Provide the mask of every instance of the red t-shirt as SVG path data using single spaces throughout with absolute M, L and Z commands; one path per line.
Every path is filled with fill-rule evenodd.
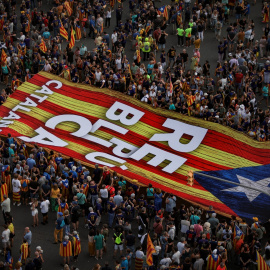
M 235 82 L 237 83 L 241 83 L 243 78 L 243 74 L 241 73 L 236 73 L 235 76 Z

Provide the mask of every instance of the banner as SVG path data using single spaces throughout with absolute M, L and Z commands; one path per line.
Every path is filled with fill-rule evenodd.
M 213 123 L 161 109 L 157 109 L 140 101 L 115 91 L 71 83 L 57 76 L 44 72 L 40 72 L 29 81 L 22 84 L 8 99 L 1 107 L 0 114 L 0 134 L 5 135 L 9 133 L 23 141 L 40 145 L 74 158 L 90 165 L 96 164 L 105 165 L 114 171 L 130 180 L 136 180 L 145 185 L 150 183 L 166 192 L 175 194 L 183 199 L 205 207 L 212 205 L 215 210 L 226 215 L 234 215 L 249 218 L 254 215 L 261 220 L 270 218 L 265 216 L 265 210 L 270 204 L 269 172 L 270 156 L 270 142 L 262 143 L 254 140 L 241 133 L 219 124 Z M 229 180 L 228 183 L 206 177 L 196 175 L 196 171 Z M 194 186 L 187 185 L 187 175 L 190 171 L 194 172 L 195 177 Z

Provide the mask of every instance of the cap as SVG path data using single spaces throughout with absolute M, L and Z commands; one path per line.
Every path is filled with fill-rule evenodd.
M 39 246 L 37 246 L 36 249 L 37 250 L 39 251 L 43 249 Z
M 56 213 L 60 216 L 63 216 L 63 213 L 61 212 Z
M 253 217 L 253 221 L 256 222 L 258 222 L 258 218 L 257 217 Z
M 77 231 L 73 231 L 73 234 L 76 235 L 78 234 Z
M 208 96 L 208 94 L 206 93 L 204 93 L 204 96 Z
M 232 55 L 232 53 L 230 53 L 227 55 L 231 57 Z
M 214 249 L 213 252 L 213 254 L 217 254 L 217 249 Z
M 15 147 L 15 144 L 10 144 L 10 147 Z
M 66 235 L 64 238 L 65 240 L 69 240 L 69 236 Z

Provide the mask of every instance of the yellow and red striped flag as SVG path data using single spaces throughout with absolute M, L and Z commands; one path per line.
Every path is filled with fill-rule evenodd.
M 261 270 L 270 270 L 270 268 L 266 263 L 262 256 L 260 255 L 258 251 L 256 251 L 257 256 L 257 260 L 256 258 L 258 268 L 256 269 Z
M 75 36 L 73 28 L 71 26 L 71 35 L 69 44 L 69 48 L 72 49 L 74 47 L 75 43 Z
M 146 35 L 148 33 L 151 28 L 151 25 L 149 25 L 147 26 L 145 32 L 146 30 Z
M 115 4 L 115 0 L 110 0 L 110 6 L 113 8 Z
M 76 25 L 75 32 L 76 30 L 76 40 L 80 40 L 81 38 L 81 29 L 79 25 Z
M 164 11 L 163 15 L 166 19 L 167 21 L 169 18 L 167 5 L 164 9 Z
M 28 20 L 26 29 L 25 30 L 28 34 L 30 31 L 30 21 Z
M 43 39 L 42 38 L 41 44 L 40 42 L 39 49 L 44 53 L 48 52 L 47 51 L 47 48 L 45 43 Z
M 28 19 L 28 20 L 31 24 L 32 19 L 31 16 L 31 14 L 27 12 L 26 15 Z
M 121 4 L 121 0 L 117 0 L 117 2 Z
M 150 266 L 154 265 L 153 264 L 153 259 L 152 254 L 156 252 L 155 249 L 154 245 L 153 244 L 149 234 L 148 233 L 147 240 L 147 246 L 146 259 L 146 263 Z
M 179 13 L 177 16 L 177 23 L 179 26 L 182 22 L 182 16 L 180 12 Z
M 72 7 L 71 9 L 70 5 L 66 0 L 64 3 L 64 6 L 67 12 L 68 16 L 71 16 L 73 12 Z
M 1 61 L 1 63 L 5 63 L 7 58 L 7 55 L 4 49 L 2 47 Z
M 60 25 L 60 30 L 59 28 L 60 32 L 60 35 L 67 40 L 68 40 L 68 34 L 65 28 L 63 26 L 61 22 Z
M 45 72 L 41 72 L 20 86 L 20 91 L 16 91 L 2 106 L 0 112 L 0 119 L 13 117 L 17 110 L 11 111 L 19 103 L 24 101 L 28 104 L 38 103 L 39 114 L 34 111 L 20 111 L 19 116 L 12 125 L 2 123 L 0 134 L 5 137 L 9 133 L 28 143 L 37 143 L 54 151 L 73 158 L 88 166 L 95 166 L 97 160 L 123 176 L 129 181 L 137 180 L 136 184 L 143 185 L 154 184 L 163 191 L 180 197 L 184 200 L 207 207 L 214 204 L 216 212 L 226 216 L 239 215 L 246 217 L 255 216 L 255 211 L 260 220 L 265 220 L 265 210 L 270 204 L 261 193 L 256 199 L 260 201 L 252 213 L 251 204 L 244 193 L 235 192 L 236 185 L 240 183 L 237 177 L 253 177 L 264 186 L 269 182 L 264 179 L 269 177 L 270 159 L 270 141 L 260 142 L 228 127 L 219 124 L 157 108 L 121 93 L 107 89 L 102 89 L 92 86 L 74 84 L 58 76 Z M 92 121 L 113 124 L 105 126 L 102 132 L 95 132 L 90 136 L 85 136 L 82 140 L 75 136 L 79 125 L 91 128 Z M 115 156 L 111 146 L 112 135 L 120 146 L 136 151 L 128 158 L 124 155 Z M 196 180 L 193 186 L 187 185 L 187 171 L 194 171 Z M 161 157 L 157 161 L 154 157 L 149 160 L 144 158 L 148 154 Z M 211 175 L 227 180 L 226 182 L 210 179 Z M 42 99 L 43 95 L 50 95 L 50 98 Z M 55 125 L 62 122 L 64 123 L 54 129 Z M 197 173 L 208 174 L 205 178 Z M 175 137 L 176 131 L 180 133 L 178 138 Z M 170 161 L 164 164 L 162 158 Z M 132 115 L 130 119 L 125 118 L 128 114 Z M 83 129 L 86 133 L 80 133 L 83 137 L 88 131 Z M 125 142 L 124 146 L 120 144 L 121 140 Z M 181 151 L 176 149 L 180 145 Z M 99 157 L 106 157 L 105 161 Z M 227 183 L 232 180 L 234 184 Z M 80 95 L 75 94 L 80 90 Z M 247 204 L 249 209 L 244 208 Z

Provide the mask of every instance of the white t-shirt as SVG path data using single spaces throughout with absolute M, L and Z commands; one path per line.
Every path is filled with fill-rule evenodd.
M 169 266 L 172 262 L 173 261 L 169 258 L 165 258 L 160 261 L 160 265 L 165 265 L 166 267 L 170 267 Z
M 40 205 L 41 211 L 41 213 L 47 213 L 49 211 L 49 207 L 50 203 L 49 200 L 44 200 L 46 201 L 42 201 Z
M 136 256 L 136 258 L 141 259 L 142 259 L 144 255 L 143 251 L 137 250 L 135 254 Z
M 100 192 L 101 198 L 108 198 L 108 191 L 105 187 L 105 189 L 100 189 Z
M 13 192 L 20 192 L 21 183 L 20 182 L 18 179 L 12 179 Z
M 117 40 L 117 33 L 114 34 L 114 32 L 111 37 L 112 43 L 115 43 Z
M 181 255 L 180 251 L 178 251 L 174 253 L 172 257 L 172 259 L 173 261 L 178 263 L 179 265 L 180 263 L 180 259 Z
M 52 69 L 50 64 L 45 64 L 44 69 L 46 72 L 52 71 L 50 70 Z
M 8 228 L 6 231 L 5 229 L 2 233 L 2 241 L 3 243 L 7 243 L 9 240 L 10 235 L 10 231 Z
M 118 59 L 115 60 L 116 66 L 118 70 L 122 68 L 122 64 L 121 59 L 122 58 Z
M 181 242 L 178 242 L 177 247 L 179 252 L 182 253 L 184 248 L 185 244 Z

